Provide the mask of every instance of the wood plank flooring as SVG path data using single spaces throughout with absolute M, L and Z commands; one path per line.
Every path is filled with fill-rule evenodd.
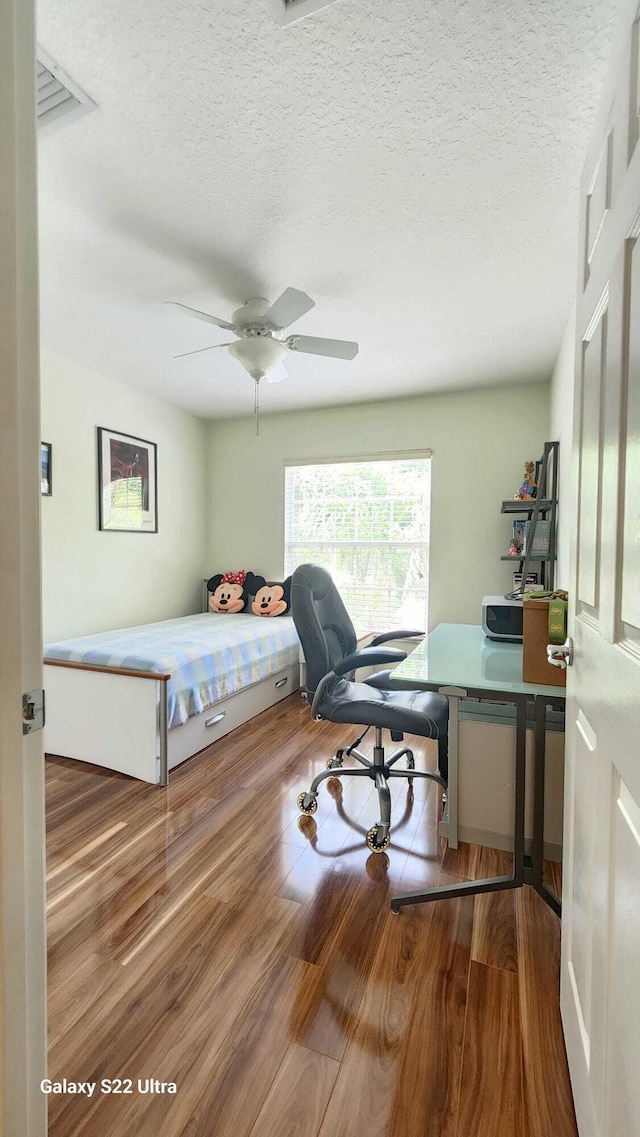
M 321 789 L 316 817 L 299 818 L 295 798 L 341 743 L 352 740 L 349 729 L 312 721 L 308 707 L 293 695 L 174 771 L 167 790 L 64 759 L 47 759 L 50 1078 L 99 1083 L 92 1097 L 63 1094 L 49 1097 L 51 1137 L 577 1137 L 558 1010 L 559 924 L 531 889 L 410 907 L 391 916 L 388 900 L 394 891 L 504 872 L 506 854 L 466 845 L 449 851 L 437 835 L 439 795 L 432 783 L 393 780 L 392 844 L 387 855 L 368 854 L 363 834 L 377 819 L 376 793 L 369 779 L 345 779 L 342 794 Z M 137 1079 L 177 1083 L 177 1094 L 137 1093 Z M 434 769 L 436 744 L 414 740 L 417 765 Z M 100 1094 L 101 1079 L 133 1079 L 133 1093 Z

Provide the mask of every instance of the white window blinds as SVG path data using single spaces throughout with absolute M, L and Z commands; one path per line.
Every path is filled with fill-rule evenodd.
M 430 488 L 430 457 L 398 456 L 391 459 L 350 461 L 316 464 L 287 465 L 285 475 L 285 570 L 288 575 L 301 563 L 310 562 L 324 566 L 333 576 L 358 633 L 402 628 L 427 630 Z

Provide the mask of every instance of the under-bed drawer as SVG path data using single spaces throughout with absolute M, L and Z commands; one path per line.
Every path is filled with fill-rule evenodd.
M 168 768 L 172 768 L 206 747 L 299 688 L 299 664 L 279 672 L 218 702 L 198 715 L 191 718 L 185 723 L 168 730 Z

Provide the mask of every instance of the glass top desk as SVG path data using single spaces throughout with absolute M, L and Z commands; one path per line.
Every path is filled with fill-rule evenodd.
M 459 700 L 469 698 L 514 703 L 516 710 L 514 853 L 514 871 L 512 876 L 433 889 L 426 893 L 411 893 L 392 899 L 392 910 L 396 912 L 401 904 L 417 903 L 423 900 L 516 887 L 531 883 L 556 912 L 560 914 L 559 901 L 543 882 L 545 724 L 547 708 L 564 709 L 565 691 L 563 687 L 524 683 L 522 677 L 522 644 L 488 640 L 479 625 L 439 624 L 391 674 L 389 686 L 402 689 L 438 691 L 449 698 L 449 782 L 447 800 L 450 845 L 455 848 L 458 843 L 458 749 Z M 525 855 L 524 840 L 527 705 L 534 704 L 535 730 L 534 818 L 531 856 Z

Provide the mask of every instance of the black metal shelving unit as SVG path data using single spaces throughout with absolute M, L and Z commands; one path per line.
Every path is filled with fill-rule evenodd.
M 529 503 L 518 500 L 507 500 L 502 502 L 501 513 L 526 515 L 531 521 L 523 556 L 502 555 L 501 560 L 517 563 L 521 574 L 521 583 L 519 588 L 508 594 L 509 598 L 516 598 L 526 590 L 526 577 L 531 563 L 540 564 L 540 580 L 539 587 L 552 591 L 554 587 L 556 554 L 556 533 L 557 519 L 559 442 L 545 442 L 542 458 L 536 463 L 537 496 Z M 533 547 L 538 520 L 550 520 L 550 533 L 549 552 L 545 554 L 533 554 Z

